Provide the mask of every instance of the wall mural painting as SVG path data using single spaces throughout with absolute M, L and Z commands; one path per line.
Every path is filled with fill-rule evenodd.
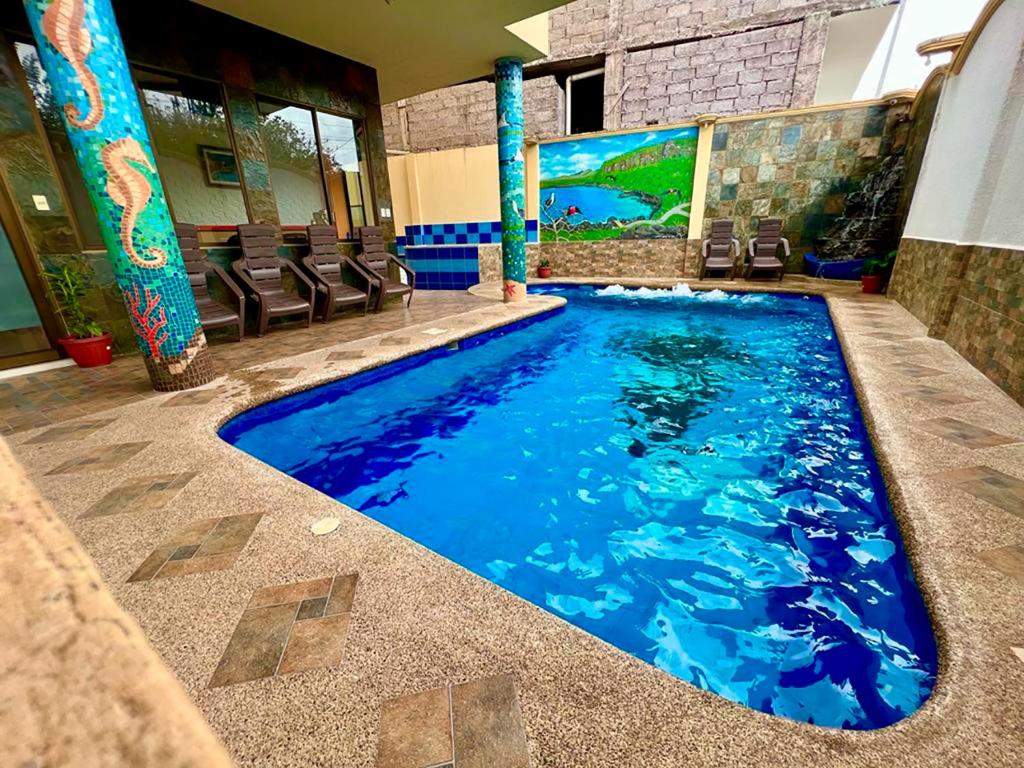
M 97 217 L 118 285 L 124 298 L 154 387 L 159 390 L 183 389 L 213 380 L 214 371 L 156 167 L 153 153 L 109 0 L 25 0 L 25 7 L 37 43 L 40 59 L 57 101 L 62 104 L 65 127 Z
M 686 238 L 688 231 L 698 133 L 696 128 L 675 128 L 546 143 L 540 146 L 540 224 L 542 241 L 572 241 L 618 239 Z

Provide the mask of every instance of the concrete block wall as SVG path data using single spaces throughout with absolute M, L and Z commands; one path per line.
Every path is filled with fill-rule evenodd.
M 416 152 L 491 144 L 496 142 L 496 109 L 493 83 L 475 82 L 430 92 L 386 106 L 383 110 L 385 138 L 388 149 Z M 545 138 L 561 134 L 564 121 L 561 91 L 553 76 L 548 76 L 524 81 L 524 106 L 527 136 Z
M 763 111 L 788 107 L 791 101 L 803 29 L 802 21 L 739 34 L 656 48 L 648 48 L 625 54 L 624 77 L 629 85 L 622 100 L 622 127 L 640 126 L 654 122 L 663 123 L 681 122 L 703 112 L 715 112 L 725 115 Z
M 605 130 L 691 120 L 698 113 L 711 110 L 727 115 L 811 105 L 813 100 L 832 15 L 893 4 L 897 0 L 576 0 L 549 13 L 550 55 L 527 66 L 526 87 L 527 136 L 547 138 L 564 134 L 564 92 L 550 72 L 555 64 L 588 67 L 603 58 L 605 70 Z M 453 86 L 383 108 L 388 150 L 415 151 L 482 145 L 494 141 L 493 83 L 476 83 Z

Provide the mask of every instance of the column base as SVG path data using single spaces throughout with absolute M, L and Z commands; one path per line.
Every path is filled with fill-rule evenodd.
M 157 358 L 145 356 L 145 363 L 154 389 L 161 392 L 186 390 L 206 384 L 213 380 L 216 375 L 212 358 L 206 343 L 205 336 L 200 328 L 190 345 L 177 357 Z
M 503 280 L 503 299 L 507 303 L 525 300 L 527 297 L 527 288 L 526 283 L 512 280 Z

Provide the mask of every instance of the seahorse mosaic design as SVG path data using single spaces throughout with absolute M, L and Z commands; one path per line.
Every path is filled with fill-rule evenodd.
M 496 64 L 495 75 L 496 87 L 499 178 L 501 196 L 503 292 L 506 302 L 526 298 L 526 227 L 523 212 L 525 208 L 525 164 L 522 149 L 524 133 L 522 77 L 522 62 L 517 59 L 501 59 Z
M 155 165 L 155 159 L 110 0 L 23 0 L 42 63 L 57 103 L 64 104 L 63 122 L 77 162 L 82 172 L 119 289 L 124 300 L 154 388 L 161 391 L 180 390 L 210 382 L 215 374 L 175 235 L 167 202 Z
M 133 237 L 136 222 L 139 215 L 149 202 L 152 192 L 152 187 L 147 177 L 131 163 L 136 163 L 151 172 L 155 170 L 139 143 L 134 138 L 126 137 L 110 143 L 102 150 L 102 162 L 108 177 L 106 188 L 111 200 L 123 209 L 120 224 L 120 239 L 125 252 L 133 263 L 143 268 L 151 269 L 163 267 L 167 262 L 167 252 L 153 246 L 147 249 L 148 259 L 144 258 L 135 248 Z
M 96 77 L 85 61 L 92 50 L 92 38 L 84 23 L 85 17 L 84 0 L 54 0 L 47 8 L 42 17 L 42 28 L 47 39 L 67 60 L 74 71 L 88 100 L 89 111 L 85 114 L 70 102 L 64 104 L 63 109 L 68 120 L 74 127 L 84 130 L 90 130 L 96 127 L 104 116 L 104 104 Z

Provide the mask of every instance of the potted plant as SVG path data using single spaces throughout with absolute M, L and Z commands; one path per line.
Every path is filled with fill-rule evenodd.
M 552 273 L 549 260 L 547 259 L 540 259 L 537 270 L 537 276 L 540 278 L 550 278 Z
M 82 300 L 91 283 L 89 267 L 81 255 L 49 267 L 45 272 L 46 277 L 60 316 L 69 335 L 58 340 L 65 351 L 80 367 L 93 367 L 107 365 L 112 361 L 112 335 L 105 331 L 91 318 L 82 305 Z
M 862 272 L 862 292 L 872 294 L 878 294 L 882 293 L 891 273 L 897 253 L 898 252 L 894 250 L 883 256 L 870 257 L 865 260 Z

